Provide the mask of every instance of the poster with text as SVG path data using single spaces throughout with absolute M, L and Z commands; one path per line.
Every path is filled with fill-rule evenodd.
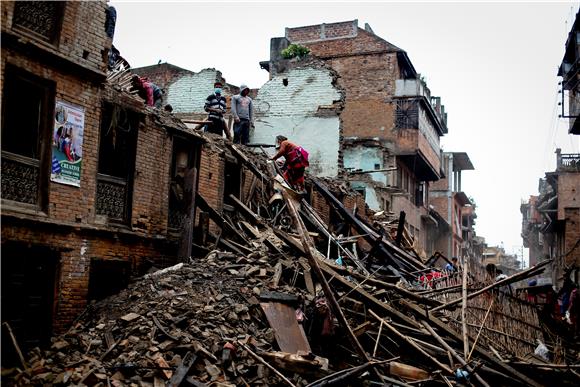
M 80 187 L 80 181 L 82 162 L 82 150 L 84 126 L 84 108 L 57 101 L 55 111 L 54 128 L 51 141 L 52 145 L 52 161 L 51 180 L 58 183 Z

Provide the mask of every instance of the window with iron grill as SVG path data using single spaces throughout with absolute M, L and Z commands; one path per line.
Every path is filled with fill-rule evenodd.
M 418 109 L 418 102 L 416 101 L 397 100 L 396 102 L 395 125 L 396 129 L 418 129 L 418 120 L 419 116 Z
M 171 171 L 171 177 L 168 212 L 168 224 L 170 229 L 177 230 L 181 230 L 188 214 L 191 204 L 191 197 L 193 186 L 192 176 L 195 160 L 194 149 L 194 144 L 187 140 L 176 136 L 173 141 L 173 151 Z
M 3 91 L 2 105 L 1 162 L 1 191 L 2 199 L 38 206 L 42 209 L 46 206 L 48 198 L 47 192 L 48 186 L 46 180 L 48 176 L 48 153 L 50 149 L 49 138 L 52 110 L 54 106 L 54 83 L 31 74 L 12 66 L 7 66 Z
M 55 43 L 60 33 L 65 2 L 61 1 L 16 1 L 14 9 L 13 26 L 18 28 L 22 28 L 36 35 L 41 39 L 51 43 Z
M 128 223 L 130 220 L 134 172 L 138 130 L 141 117 L 138 113 L 125 109 L 117 105 L 104 104 L 102 111 L 101 133 L 99 153 L 99 161 L 97 179 L 96 213 L 100 215 L 106 215 L 109 221 L 120 223 Z

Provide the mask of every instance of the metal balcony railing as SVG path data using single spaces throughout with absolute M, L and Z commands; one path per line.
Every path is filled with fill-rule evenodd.
M 580 171 L 580 154 L 559 154 L 557 158 L 557 169 L 559 170 L 576 171 Z

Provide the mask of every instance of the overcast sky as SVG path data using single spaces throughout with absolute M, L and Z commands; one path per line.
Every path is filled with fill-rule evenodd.
M 558 146 L 566 153 L 579 153 L 579 136 L 567 135 L 567 121 L 559 118 L 557 69 L 563 57 L 565 41 L 578 7 L 575 2 L 515 3 L 469 3 L 321 2 L 315 3 L 249 2 L 173 2 L 111 1 L 118 13 L 114 44 L 134 68 L 165 61 L 196 72 L 207 67 L 221 71 L 227 82 L 237 85 L 244 83 L 257 89 L 268 80 L 268 73 L 260 68 L 258 62 L 269 59 L 270 38 L 284 36 L 284 28 L 357 19 L 361 28 L 368 22 L 377 35 L 406 51 L 417 71 L 424 76 L 433 95 L 440 96 L 448 114 L 449 133 L 440 140 L 445 151 L 466 151 L 469 155 L 476 170 L 463 172 L 463 191 L 477 202 L 477 234 L 486 238 L 489 245 L 503 244 L 508 252 L 519 252 L 522 245 L 520 203 L 538 191 L 538 179 L 555 167 L 555 150 Z

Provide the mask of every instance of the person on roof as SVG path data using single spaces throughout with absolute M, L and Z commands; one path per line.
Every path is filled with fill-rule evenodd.
M 138 95 L 144 100 L 147 106 L 153 106 L 157 108 L 162 108 L 162 91 L 157 85 L 145 78 L 134 74 L 131 80 L 132 88 L 130 89 L 138 91 Z
M 253 102 L 249 95 L 250 90 L 244 83 L 240 87 L 240 94 L 236 95 L 232 98 L 231 111 L 235 121 L 234 128 L 234 143 L 240 143 L 244 145 L 249 144 L 249 135 L 250 127 L 254 127 L 253 118 Z
M 205 101 L 204 110 L 209 113 L 208 116 L 208 120 L 212 122 L 205 127 L 205 131 L 211 133 L 221 136 L 225 133 L 227 138 L 231 140 L 231 135 L 224 120 L 223 115 L 225 114 L 227 106 L 225 97 L 222 94 L 222 84 L 219 80 L 214 83 L 214 93 L 208 96 Z
M 291 142 L 284 135 L 278 135 L 276 138 L 276 148 L 279 151 L 270 159 L 274 161 L 283 156 L 285 160 L 284 166 L 282 168 L 284 172 L 284 177 L 292 186 L 292 187 L 298 191 L 304 191 L 304 176 L 305 168 L 309 166 L 308 153 L 305 149 Z

